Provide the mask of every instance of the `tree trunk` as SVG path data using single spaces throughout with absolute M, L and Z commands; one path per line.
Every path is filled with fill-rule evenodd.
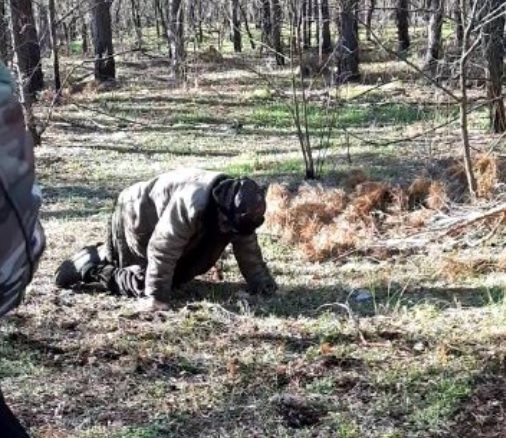
M 424 66 L 424 70 L 428 71 L 433 77 L 436 73 L 437 65 L 440 58 L 441 46 L 441 39 L 444 5 L 444 0 L 433 0 L 432 3 L 433 9 L 431 13 L 428 30 L 428 43 Z
M 38 19 L 38 27 L 39 45 L 42 56 L 48 56 L 51 52 L 51 46 L 49 25 L 48 18 L 48 12 L 47 8 L 45 4 L 41 2 L 36 3 L 37 7 Z
M 252 50 L 255 50 L 256 46 L 254 38 L 249 26 L 247 14 L 241 4 L 239 2 L 239 6 L 242 19 L 243 20 L 246 31 Z
M 202 25 L 203 19 L 203 15 L 202 0 L 197 0 L 197 16 L 198 38 L 199 44 L 202 44 L 204 40 L 203 26 Z M 246 26 L 247 28 L 247 23 Z M 249 29 L 248 32 L 249 34 Z
M 134 26 L 136 37 L 136 47 L 138 48 L 142 48 L 142 27 L 141 18 L 139 10 L 139 6 L 136 0 L 131 0 L 131 9 L 132 19 Z
M 54 86 L 57 93 L 61 88 L 61 84 L 59 63 L 59 59 L 58 46 L 56 36 L 57 24 L 56 17 L 55 4 L 55 0 L 49 0 L 48 8 L 49 22 L 50 40 L 52 51 L 53 59 L 54 81 Z
M 320 34 L 320 52 L 326 54 L 332 52 L 332 47 L 330 29 L 330 20 L 328 0 L 320 0 L 319 16 L 320 28 L 319 30 Z
M 429 23 L 431 16 L 431 9 L 433 5 L 433 1 L 431 0 L 424 0 L 424 20 L 428 23 Z M 436 2 L 440 0 L 435 0 Z M 458 0 L 457 0 L 455 1 L 460 1 Z
M 371 32 L 372 20 L 376 4 L 376 0 L 369 0 L 369 4 L 366 13 L 366 38 L 369 42 L 371 39 Z
M 409 5 L 408 0 L 397 0 L 396 15 L 396 19 L 398 38 L 398 50 L 397 48 L 399 54 L 404 54 L 408 51 L 410 46 L 409 29 Z
M 184 16 L 183 12 L 185 3 L 180 0 L 169 0 L 170 10 L 169 8 L 170 18 L 168 27 L 170 48 L 172 56 L 172 72 L 177 80 L 184 80 L 186 77 L 186 73 L 185 62 L 186 54 L 184 40 Z
M 24 96 L 33 100 L 36 92 L 42 90 L 44 85 L 39 44 L 33 14 L 32 4 L 31 0 L 10 0 L 10 9 L 12 22 L 13 40 L 18 66 L 20 71 L 23 84 Z
M 285 63 L 285 60 L 283 52 L 282 42 L 281 38 L 282 20 L 282 13 L 281 6 L 279 0 L 270 0 L 271 20 L 272 25 L 271 28 L 272 33 L 271 38 L 272 44 L 272 48 L 274 51 L 277 65 L 282 67 Z
M 231 39 L 233 43 L 234 52 L 238 53 L 242 51 L 241 28 L 240 13 L 239 4 L 239 0 L 230 0 L 230 12 L 231 20 L 230 24 L 231 28 Z
M 502 133 L 506 131 L 506 117 L 504 103 L 502 95 L 502 84 L 504 68 L 504 33 L 505 19 L 503 14 L 497 12 L 503 3 L 503 0 L 490 0 L 489 12 L 493 17 L 484 25 L 484 36 L 485 52 L 487 63 L 487 96 L 489 103 L 489 108 L 490 126 L 494 133 Z
M 456 32 L 457 46 L 460 52 L 463 44 L 464 32 L 464 28 L 463 26 L 461 12 L 459 0 L 454 0 L 453 9 L 453 14 L 455 22 Z
M 340 38 L 338 44 L 338 82 L 342 83 L 359 80 L 360 76 L 359 71 L 359 50 L 357 26 L 356 6 L 357 0 L 341 0 L 341 9 L 339 15 L 339 30 Z
M 309 47 L 310 33 L 309 26 L 308 28 L 309 22 L 307 13 L 308 7 L 308 0 L 303 0 L 301 4 L 299 16 L 300 18 L 302 29 L 301 35 L 302 37 L 302 49 L 306 49 Z
M 101 82 L 114 81 L 116 76 L 114 54 L 112 39 L 111 14 L 110 12 L 111 0 L 92 0 L 92 34 L 94 46 L 95 59 L 94 74 L 96 81 Z
M 88 28 L 85 17 L 82 17 L 81 24 L 81 30 L 82 50 L 83 55 L 87 55 L 89 51 L 89 45 Z
M 166 39 L 169 46 L 169 58 L 172 58 L 172 54 L 171 54 L 170 50 L 169 34 L 167 21 L 165 17 L 164 11 L 161 5 L 160 0 L 155 0 L 155 7 L 158 12 L 159 21 L 162 28 L 164 38 Z
M 7 63 L 10 57 L 10 41 L 8 24 L 6 11 L 6 7 L 5 0 L 0 0 L 0 59 L 6 63 Z
M 272 47 L 272 42 L 271 38 L 272 34 L 271 11 L 270 0 L 262 0 L 262 39 L 261 37 L 262 44 L 268 47 Z

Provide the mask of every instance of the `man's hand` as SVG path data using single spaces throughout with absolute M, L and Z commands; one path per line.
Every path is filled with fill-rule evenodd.
M 257 282 L 248 285 L 248 289 L 250 293 L 254 295 L 258 294 L 268 296 L 273 295 L 278 289 L 278 285 L 272 277 L 263 279 L 261 282 Z
M 147 313 L 155 312 L 160 311 L 166 311 L 170 310 L 169 304 L 155 299 L 156 298 L 149 297 L 143 298 L 138 300 L 137 308 L 138 312 Z

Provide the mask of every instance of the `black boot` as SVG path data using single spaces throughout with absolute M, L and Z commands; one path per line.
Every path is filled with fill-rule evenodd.
M 64 261 L 56 271 L 54 281 L 57 286 L 61 288 L 68 288 L 80 282 L 84 282 L 87 283 L 95 281 L 91 275 L 94 269 L 104 262 L 105 258 L 105 247 L 101 244 L 97 244 L 84 247 L 70 259 Z

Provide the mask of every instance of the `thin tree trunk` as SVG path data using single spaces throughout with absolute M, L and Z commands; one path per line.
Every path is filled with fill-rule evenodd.
M 81 30 L 82 50 L 83 55 L 87 55 L 89 51 L 89 43 L 88 28 L 85 17 L 82 17 L 81 24 Z
M 116 76 L 114 54 L 112 38 L 111 15 L 110 10 L 111 0 L 92 0 L 92 31 L 95 55 L 95 63 L 94 74 L 96 81 L 101 82 L 114 81 Z
M 245 28 L 252 50 L 255 50 L 256 46 L 255 41 L 250 29 L 246 12 L 245 11 L 241 4 L 239 2 L 239 7 L 242 19 L 244 23 Z
M 271 18 L 272 27 L 271 25 L 272 36 L 271 34 L 272 48 L 275 53 L 276 62 L 278 66 L 283 66 L 285 63 L 285 58 L 283 52 L 282 42 L 281 37 L 282 19 L 281 12 L 282 14 L 281 7 L 279 0 L 270 0 Z
M 203 28 L 202 24 L 203 20 L 203 15 L 202 0 L 197 0 L 197 16 L 198 38 L 199 44 L 202 44 L 204 40 Z M 248 32 L 249 34 L 249 29 Z
M 485 52 L 487 63 L 487 96 L 489 103 L 489 108 L 490 126 L 494 133 L 502 133 L 506 131 L 506 117 L 504 103 L 502 93 L 502 84 L 504 72 L 504 32 L 505 20 L 504 16 L 499 9 L 504 2 L 501 0 L 490 0 L 489 13 L 493 16 L 484 27 L 484 34 Z
M 461 96 L 459 104 L 460 125 L 463 151 L 464 164 L 468 185 L 468 189 L 472 197 L 475 197 L 477 187 L 474 175 L 471 157 L 469 136 L 468 129 L 468 120 L 467 116 L 468 102 L 466 82 L 467 82 L 467 69 L 468 51 L 470 44 L 470 26 L 468 26 L 464 36 L 460 61 L 460 86 Z M 467 10 L 466 3 L 467 0 L 459 0 L 461 5 L 462 17 L 464 17 Z
M 307 15 L 308 3 L 309 0 L 303 0 L 301 4 L 300 15 L 301 24 L 302 28 L 302 49 L 306 49 L 309 47 L 310 33 L 308 26 L 308 24 L 309 24 Z
M 408 0 L 397 0 L 396 15 L 396 19 L 398 38 L 398 48 L 397 50 L 399 54 L 404 54 L 408 51 L 410 46 L 409 27 L 409 4 Z
M 142 27 L 141 18 L 139 10 L 139 6 L 136 0 L 131 0 L 131 9 L 132 19 L 134 26 L 136 37 L 136 47 L 141 49 L 142 45 Z
M 0 0 L 0 59 L 6 63 L 7 63 L 10 57 L 10 40 L 8 24 L 6 12 L 6 4 L 5 0 Z
M 332 51 L 332 47 L 330 29 L 330 20 L 328 0 L 320 0 L 320 6 L 319 10 L 320 20 L 320 30 L 319 28 L 320 36 L 320 53 L 324 54 L 328 54 Z
M 45 4 L 41 2 L 36 3 L 37 7 L 38 17 L 38 27 L 39 45 L 42 56 L 48 56 L 51 51 L 51 46 L 49 25 L 48 18 L 48 12 L 47 8 Z
M 158 40 L 161 36 L 160 28 L 159 13 L 158 9 L 157 0 L 154 0 L 154 5 L 153 3 L 154 9 L 154 16 L 156 31 L 157 38 Z
M 272 47 L 272 39 L 271 41 L 272 33 L 271 10 L 270 0 L 262 0 L 262 36 L 261 40 L 263 44 L 261 48 L 263 49 L 263 46 Z
M 322 45 L 320 45 L 321 33 L 320 31 L 321 27 L 321 16 L 320 12 L 321 10 L 320 5 L 321 1 L 319 0 L 313 0 L 313 20 L 315 23 L 315 34 L 316 44 L 318 48 Z
M 184 80 L 186 76 L 185 62 L 186 54 L 184 42 L 184 16 L 183 12 L 184 8 L 184 3 L 180 0 L 170 0 L 170 7 L 169 36 L 169 40 L 172 56 L 172 71 L 176 79 L 180 80 Z
M 233 41 L 234 52 L 238 53 L 242 51 L 241 25 L 240 16 L 239 4 L 239 0 L 230 0 L 230 15 L 231 19 L 230 23 L 232 36 L 231 34 L 232 43 Z
M 341 10 L 339 15 L 340 39 L 338 45 L 338 54 L 339 60 L 338 65 L 339 75 L 338 79 L 339 83 L 343 83 L 351 81 L 356 81 L 360 79 L 359 66 L 359 50 L 357 26 L 356 6 L 357 0 L 342 0 L 341 5 Z
M 372 19 L 374 12 L 376 4 L 376 0 L 369 0 L 368 9 L 367 7 L 366 16 L 366 38 L 369 42 L 371 39 L 371 33 Z
M 461 51 L 463 43 L 464 33 L 464 28 L 463 26 L 459 0 L 454 0 L 453 11 L 455 21 L 456 31 L 457 44 L 459 51 Z
M 426 54 L 424 68 L 427 71 L 433 76 L 436 74 L 437 65 L 441 55 L 441 39 L 444 5 L 444 0 L 432 0 L 433 11 L 429 22 L 427 51 Z
M 13 40 L 18 65 L 21 75 L 25 97 L 33 101 L 36 92 L 42 90 L 44 85 L 41 63 L 40 49 L 33 14 L 32 4 L 31 0 L 10 0 L 10 8 L 12 24 Z
M 53 58 L 54 84 L 55 90 L 58 92 L 61 88 L 61 84 L 59 62 L 58 43 L 57 45 L 56 35 L 57 25 L 55 7 L 55 0 L 49 0 L 48 6 L 50 38 L 51 45 Z

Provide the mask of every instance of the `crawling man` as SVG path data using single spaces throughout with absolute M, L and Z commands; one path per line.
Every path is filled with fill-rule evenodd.
M 251 294 L 270 294 L 276 290 L 277 286 L 264 261 L 257 239 L 256 230 L 264 221 L 266 206 L 264 193 L 254 181 L 248 178 L 233 178 L 218 172 L 185 169 L 168 172 L 148 181 L 137 183 L 123 190 L 118 197 L 109 225 L 107 243 L 86 247 L 60 265 L 55 276 L 55 282 L 58 287 L 69 288 L 82 282 L 91 283 L 99 282 L 114 294 L 137 297 L 144 296 L 152 297 L 152 309 L 167 309 L 173 289 L 210 270 L 230 243 L 242 274 Z

